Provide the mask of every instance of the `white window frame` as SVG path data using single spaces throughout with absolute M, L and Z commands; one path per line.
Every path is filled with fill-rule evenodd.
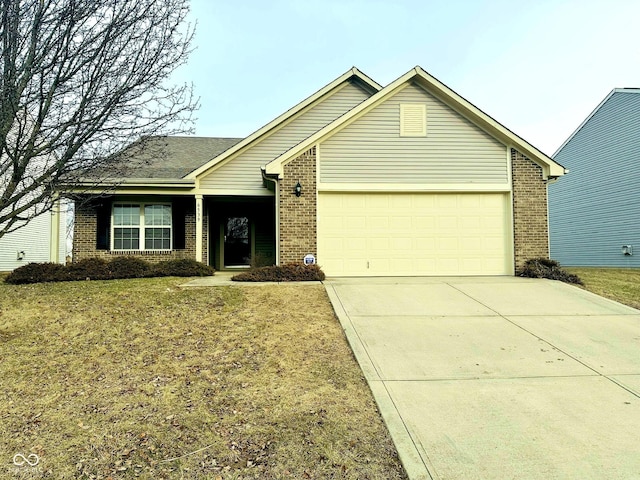
M 171 202 L 145 202 L 125 201 L 113 202 L 111 210 L 110 233 L 110 250 L 120 252 L 153 251 L 164 252 L 173 250 L 173 211 Z M 139 248 L 135 249 L 115 249 L 115 228 L 139 228 Z M 163 225 L 159 226 L 153 225 L 145 225 L 145 206 L 161 205 L 170 207 L 170 216 L 171 220 L 169 226 Z M 145 248 L 145 240 L 146 230 L 156 228 L 169 229 L 169 249 L 163 249 L 155 248 L 151 249 Z M 115 208 L 119 206 L 126 206 L 124 205 L 139 206 L 139 225 L 115 225 Z

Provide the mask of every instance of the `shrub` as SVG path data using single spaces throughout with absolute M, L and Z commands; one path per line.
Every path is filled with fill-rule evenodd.
M 561 268 L 559 262 L 545 258 L 527 259 L 523 268 L 519 273 L 520 276 L 532 278 L 543 278 L 562 281 L 568 283 L 582 285 L 584 284 L 577 275 L 572 274 Z
M 215 271 L 212 267 L 197 261 L 190 259 L 180 259 L 178 260 L 170 260 L 161 262 L 154 266 L 153 271 L 154 276 L 177 276 L 181 277 L 200 276 L 210 276 L 214 275 Z
M 27 284 L 45 282 L 54 282 L 63 280 L 65 275 L 65 268 L 63 265 L 54 263 L 30 263 L 14 269 L 5 279 L 5 282 L 11 284 Z
M 280 266 L 271 266 L 254 268 L 236 275 L 231 278 L 233 281 L 248 282 L 276 282 L 299 281 L 321 281 L 325 279 L 325 274 L 318 265 L 306 265 L 293 263 Z
M 65 278 L 62 280 L 103 280 L 110 279 L 113 278 L 109 269 L 108 262 L 100 258 L 88 258 L 70 264 L 65 269 Z
M 16 269 L 6 277 L 5 282 L 12 284 L 22 284 L 48 282 L 88 280 L 103 280 L 160 276 L 179 276 L 183 277 L 196 276 L 209 276 L 214 274 L 214 269 L 202 263 L 187 259 L 164 261 L 154 266 L 139 257 L 116 257 L 108 262 L 100 258 L 94 258 L 84 259 L 66 266 L 54 263 L 31 263 Z
M 268 266 L 272 266 L 276 263 L 274 257 L 260 252 L 256 252 L 251 259 L 251 267 L 256 268 Z
M 117 279 L 134 278 L 141 278 L 151 276 L 153 271 L 152 267 L 150 263 L 138 257 L 132 256 L 122 256 L 113 258 L 109 263 L 109 269 L 113 278 Z

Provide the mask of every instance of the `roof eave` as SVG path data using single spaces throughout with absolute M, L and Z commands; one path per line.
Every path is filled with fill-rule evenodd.
M 195 187 L 195 181 L 190 179 L 144 178 L 106 178 L 98 181 L 82 180 L 73 183 L 70 187 L 74 189 L 78 189 L 90 187 L 112 188 L 125 187 L 148 188 L 191 188 Z
M 186 179 L 194 179 L 225 159 L 238 152 L 253 142 L 305 108 L 340 85 L 354 76 L 376 92 L 384 88 L 354 66 L 352 68 L 301 102 L 259 129 L 229 149 L 217 156 L 184 177 Z
M 504 143 L 513 147 L 543 168 L 545 178 L 562 176 L 566 173 L 566 169 L 551 158 L 477 107 L 417 65 L 414 70 L 419 83 L 426 83 L 430 90 L 451 107 L 470 120 Z M 432 91 L 435 87 L 436 92 Z

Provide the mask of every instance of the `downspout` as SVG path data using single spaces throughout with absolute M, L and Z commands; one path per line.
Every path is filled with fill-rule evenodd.
M 280 265 L 280 254 L 279 241 L 280 237 L 279 220 L 280 215 L 279 208 L 279 184 L 277 175 L 275 176 L 269 176 L 266 174 L 265 167 L 261 167 L 261 172 L 263 180 L 266 181 L 273 182 L 274 186 L 275 198 L 275 247 L 276 265 Z

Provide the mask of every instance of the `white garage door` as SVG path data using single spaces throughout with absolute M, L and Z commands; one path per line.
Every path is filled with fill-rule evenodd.
M 462 193 L 458 194 L 440 193 L 334 193 L 322 192 L 318 199 L 318 262 L 328 276 L 424 275 L 513 275 L 508 199 L 508 193 Z

